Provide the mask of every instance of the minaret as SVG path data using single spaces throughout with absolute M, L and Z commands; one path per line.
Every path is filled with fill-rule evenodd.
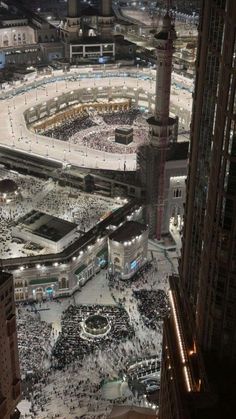
M 67 0 L 67 17 L 70 18 L 77 18 L 79 15 L 79 0 Z
M 104 17 L 108 17 L 112 16 L 112 0 L 102 0 L 101 3 L 101 15 Z
M 176 33 L 170 17 L 168 13 L 163 18 L 162 28 L 160 32 L 155 35 L 156 47 L 156 54 L 157 58 L 156 65 L 156 85 L 155 108 L 155 120 L 161 122 L 162 126 L 167 126 L 169 117 L 170 97 L 171 82 L 172 64 L 172 60 L 174 49 L 173 42 L 176 38 Z
M 176 38 L 176 33 L 169 12 L 163 17 L 162 29 L 155 35 L 156 51 L 156 80 L 155 107 L 154 116 L 150 117 L 147 121 L 149 125 L 149 145 L 141 147 L 138 153 L 138 164 L 140 168 L 141 181 L 146 190 L 146 204 L 145 208 L 146 220 L 149 226 L 150 236 L 154 237 L 160 240 L 162 232 L 163 216 L 166 204 L 165 189 L 165 169 L 166 153 L 170 145 L 176 138 L 176 119 L 169 117 L 170 91 L 171 85 L 172 60 L 174 49 L 173 42 Z
M 114 22 L 114 18 L 112 8 L 112 0 L 101 0 L 100 13 L 99 20 L 100 34 L 102 38 L 106 40 L 110 40 L 112 37 L 113 28 Z
M 81 21 L 80 14 L 80 0 L 68 0 L 67 3 L 67 16 L 63 27 L 62 34 L 65 30 L 66 36 L 63 37 L 63 39 L 66 43 L 70 43 L 72 41 L 77 41 L 79 37 L 80 25 L 81 24 L 80 19 Z

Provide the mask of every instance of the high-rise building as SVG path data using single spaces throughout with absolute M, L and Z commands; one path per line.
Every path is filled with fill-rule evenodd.
M 202 418 L 235 417 L 236 405 L 233 390 L 235 386 L 236 342 L 236 37 L 236 2 L 229 0 L 203 0 L 199 28 L 199 37 L 196 67 L 196 82 L 193 100 L 193 111 L 191 131 L 191 143 L 184 229 L 182 255 L 179 268 L 179 277 L 170 278 L 170 299 L 172 310 L 171 317 L 166 320 L 164 328 L 163 361 L 160 406 L 160 419 L 198 417 Z M 196 372 L 199 386 L 193 385 Z M 212 397 L 212 390 L 217 398 Z
M 11 419 L 19 417 L 16 408 L 19 401 L 21 392 L 20 389 L 20 375 L 17 343 L 15 310 L 14 295 L 13 278 L 11 274 L 0 272 L 0 419 Z

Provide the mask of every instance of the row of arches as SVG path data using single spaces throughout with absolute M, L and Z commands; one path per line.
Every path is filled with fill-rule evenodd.
M 25 44 L 26 44 L 26 34 L 25 32 L 21 33 L 20 32 L 16 33 L 15 32 L 12 34 L 4 34 L 2 42 L 3 47 L 14 46 Z
M 182 190 L 180 188 L 177 188 L 173 189 L 173 196 L 174 198 L 178 198 L 182 197 Z
M 50 298 L 54 296 L 55 295 L 55 291 L 54 286 L 49 285 L 43 286 L 36 285 L 36 286 L 33 291 L 34 298 L 38 300 L 40 300 L 46 297 L 46 298 Z M 15 299 L 18 300 L 23 300 L 28 298 L 28 292 L 29 294 L 28 286 L 28 282 L 20 279 L 16 280 L 14 285 L 15 289 Z M 58 279 L 58 288 L 59 290 L 63 290 L 68 289 L 69 285 L 69 281 L 67 277 L 63 277 Z M 40 278 L 39 281 L 40 283 Z
M 55 42 L 56 40 L 54 36 L 54 35 L 49 36 L 46 34 L 45 36 L 39 35 L 38 38 L 38 42 L 41 43 Z

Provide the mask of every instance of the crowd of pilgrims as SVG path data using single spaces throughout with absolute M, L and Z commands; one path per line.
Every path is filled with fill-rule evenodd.
M 168 315 L 169 311 L 169 306 L 167 296 L 164 290 L 148 290 L 142 289 L 144 290 L 137 290 L 133 291 L 135 297 L 138 301 L 138 308 L 140 313 L 143 317 L 144 324 L 148 327 L 155 329 L 157 328 L 158 322 Z
M 48 351 L 49 369 L 42 369 L 41 374 L 38 368 L 34 376 L 27 377 L 24 383 L 24 394 L 31 404 L 30 413 L 27 417 L 36 417 L 42 419 L 49 419 L 57 417 L 70 418 L 82 417 L 103 418 L 107 418 L 116 400 L 111 401 L 104 398 L 102 383 L 115 379 L 122 379 L 123 374 L 127 374 L 130 363 L 136 363 L 144 359 L 156 357 L 157 360 L 161 358 L 162 327 L 160 321 L 155 330 L 145 324 L 145 319 L 133 291 L 152 290 L 154 285 L 159 290 L 163 285 L 163 278 L 157 278 L 158 265 L 155 259 L 146 264 L 131 281 L 118 281 L 115 277 L 109 276 L 108 286 L 117 305 L 109 306 L 96 304 L 72 306 L 72 300 L 68 301 L 69 307 L 64 309 L 62 317 L 62 333 L 53 336 L 53 349 Z M 95 313 L 102 314 L 110 320 L 113 326 L 107 336 L 102 338 L 86 338 L 83 343 L 80 335 L 81 331 L 80 322 Z M 125 396 L 120 402 L 130 404 L 134 402 L 138 405 L 142 400 L 135 394 Z M 35 327 L 32 331 L 31 340 L 42 329 Z M 152 316 L 148 305 L 143 308 L 146 316 Z M 155 303 L 162 305 L 162 300 L 160 299 Z M 49 302 L 53 305 L 59 303 Z M 105 276 L 108 280 L 108 272 Z M 34 363 L 32 369 L 36 368 Z
M 87 112 L 83 112 L 83 114 L 78 116 L 76 119 L 73 117 L 69 118 L 62 123 L 57 125 L 42 132 L 39 132 L 46 136 L 55 138 L 63 141 L 67 141 L 67 139 L 71 137 L 78 132 L 97 125 L 95 121 L 92 120 Z
M 135 284 L 138 282 L 140 282 L 144 284 L 147 283 L 147 280 L 149 272 L 157 272 L 157 268 L 154 262 L 149 260 L 131 277 L 131 278 L 121 282 L 117 280 L 119 279 L 119 274 L 114 274 L 110 272 L 108 273 L 108 277 L 109 283 L 111 287 L 115 287 L 117 290 L 118 286 L 123 291 L 125 287 L 130 286 L 131 286 L 132 283 Z
M 129 317 L 126 311 L 122 307 L 116 306 L 101 306 L 96 304 L 89 306 L 69 306 L 67 310 L 63 313 L 61 321 L 62 330 L 52 352 L 52 361 L 55 367 L 60 368 L 60 369 L 77 358 L 82 360 L 84 357 L 98 349 L 102 349 L 108 346 L 112 343 L 131 338 L 133 334 L 133 329 L 129 323 Z M 94 314 L 99 314 L 107 318 L 111 327 L 109 332 L 103 336 L 89 337 L 86 338 L 82 324 L 85 319 Z
M 77 189 L 61 187 L 51 179 L 47 180 L 25 175 L 10 172 L 5 169 L 1 169 L 0 174 L 0 178 L 6 178 L 14 180 L 18 184 L 19 195 L 17 200 L 8 204 L 4 204 L 0 206 L 0 233 L 1 237 L 0 246 L 0 251 L 1 257 L 7 258 L 15 256 L 24 256 L 34 255 L 33 251 L 27 250 L 26 245 L 22 240 L 12 237 L 12 232 L 10 227 L 14 225 L 21 217 L 35 209 L 65 220 L 76 223 L 81 232 L 87 231 L 93 226 L 107 213 L 121 205 L 118 201 L 107 197 L 85 194 Z
M 133 134 L 134 141 L 131 143 L 125 146 L 122 144 L 115 142 L 115 127 L 111 128 L 106 126 L 104 130 L 98 129 L 100 130 L 92 130 L 91 132 L 87 132 L 87 135 L 80 138 L 80 143 L 84 146 L 92 148 L 101 151 L 110 153 L 131 154 L 136 152 L 138 146 L 146 142 L 147 138 L 147 130 L 145 129 L 140 130 L 140 127 L 134 127 Z
M 43 212 L 45 208 L 47 208 L 47 212 L 62 219 L 72 222 L 74 222 L 78 225 L 78 229 L 83 232 L 88 230 L 93 226 L 106 214 L 113 209 L 120 206 L 119 202 L 116 200 L 96 195 L 91 195 L 80 192 L 76 189 L 71 188 L 70 198 L 67 193 L 63 193 L 63 188 L 57 187 L 45 196 L 44 200 L 39 203 L 38 209 Z
M 69 140 L 73 143 L 82 145 L 86 147 L 106 152 L 126 154 L 134 153 L 136 150 L 138 145 L 145 143 L 148 137 L 148 128 L 140 110 L 132 107 L 130 110 L 113 112 L 109 113 L 101 114 L 94 111 L 83 111 L 82 115 L 73 116 L 65 121 L 55 124 L 55 126 L 43 131 L 40 131 L 40 134 L 57 139 L 65 141 Z M 133 142 L 125 147 L 121 144 L 115 142 L 115 129 L 118 127 L 129 127 L 132 126 L 134 130 Z
M 16 311 L 17 323 L 17 333 L 19 354 L 21 375 L 23 377 L 30 373 L 38 374 L 44 369 L 44 361 L 45 363 L 52 348 L 52 343 L 51 338 L 52 332 L 52 328 L 51 324 L 41 321 L 39 313 L 30 310 L 30 308 L 27 309 L 19 304 Z
M 35 202 L 36 197 L 41 196 L 42 191 L 48 188 L 48 183 L 41 179 L 29 176 L 21 176 L 16 173 L 16 175 L 4 169 L 1 169 L 0 178 L 6 178 L 14 180 L 17 183 L 19 192 L 18 199 L 8 204 L 2 204 L 0 207 L 0 233 L 1 237 L 0 246 L 0 251 L 1 257 L 7 258 L 13 256 L 13 248 L 12 244 L 14 241 L 11 230 L 9 226 L 13 225 L 15 221 L 27 213 L 32 210 L 33 205 L 37 206 L 37 202 Z M 14 255 L 20 256 L 24 256 L 24 254 L 29 254 L 22 243 L 14 243 Z

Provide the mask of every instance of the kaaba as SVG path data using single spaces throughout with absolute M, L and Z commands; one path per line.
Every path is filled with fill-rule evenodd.
M 123 127 L 125 128 L 116 128 L 115 131 L 115 142 L 126 145 L 130 144 L 133 140 L 133 128 L 127 128 Z

